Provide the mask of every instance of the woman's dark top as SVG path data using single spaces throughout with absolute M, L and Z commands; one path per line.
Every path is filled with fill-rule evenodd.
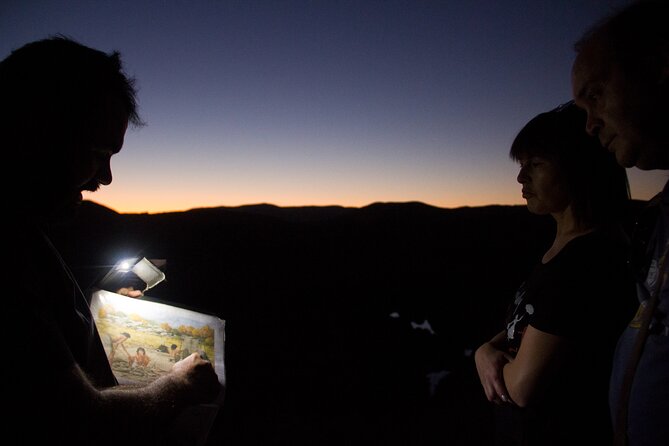
M 535 329 L 563 338 L 566 347 L 564 355 L 551 365 L 549 373 L 541 383 L 531 403 L 523 409 L 506 404 L 496 409 L 495 425 L 497 445 L 535 445 L 610 444 L 612 434 L 607 398 L 612 358 L 617 339 L 634 310 L 634 283 L 626 265 L 628 247 L 621 237 L 612 237 L 602 231 L 595 231 L 571 240 L 549 263 L 537 265 L 529 277 L 519 288 L 507 314 L 506 323 L 508 352 L 513 356 L 517 353 L 527 326 L 531 324 Z

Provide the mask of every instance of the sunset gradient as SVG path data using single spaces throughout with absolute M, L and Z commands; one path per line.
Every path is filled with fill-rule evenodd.
M 205 1 L 183 2 L 149 1 L 9 1 L 0 6 L 0 57 L 30 41 L 61 33 L 103 51 L 120 50 L 127 72 L 137 79 L 140 113 L 148 125 L 128 131 L 123 151 L 112 159 L 114 183 L 84 197 L 120 212 L 165 212 L 207 207 L 268 203 L 280 206 L 333 205 L 360 207 L 373 203 L 417 201 L 444 208 L 498 204 L 524 204 L 516 179 L 517 167 L 508 157 L 508 149 L 517 131 L 532 117 L 571 99 L 570 73 L 574 41 L 596 20 L 630 0 L 556 1 L 544 0 L 533 2 L 484 0 L 428 1 Z M 640 173 L 633 169 L 629 171 L 633 198 L 648 199 L 666 183 L 667 172 Z

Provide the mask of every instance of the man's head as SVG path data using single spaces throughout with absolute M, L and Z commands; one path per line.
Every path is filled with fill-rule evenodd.
M 601 143 L 616 155 L 617 162 L 625 167 L 635 166 L 645 170 L 656 169 L 669 169 L 669 28 L 669 3 L 665 0 L 640 0 L 589 30 L 575 46 L 577 53 L 572 72 L 573 95 L 577 105 L 586 110 L 588 115 L 586 127 L 588 132 L 599 137 Z
M 121 149 L 128 123 L 142 125 L 137 110 L 133 80 L 124 74 L 118 52 L 108 54 L 85 46 L 65 37 L 58 36 L 30 43 L 14 51 L 0 63 L 0 143 L 7 174 L 3 176 L 3 193 L 12 205 L 48 217 L 65 212 L 80 201 L 82 190 L 95 191 L 100 185 L 111 184 L 110 157 Z

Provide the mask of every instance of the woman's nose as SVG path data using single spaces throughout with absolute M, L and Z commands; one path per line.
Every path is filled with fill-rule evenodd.
M 521 184 L 527 182 L 528 176 L 525 167 L 521 167 L 517 176 L 517 182 Z

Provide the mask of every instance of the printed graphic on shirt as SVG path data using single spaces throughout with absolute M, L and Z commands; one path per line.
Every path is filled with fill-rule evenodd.
M 506 324 L 506 333 L 508 349 L 509 353 L 515 355 L 518 351 L 521 340 L 529 323 L 530 316 L 534 313 L 534 309 L 533 305 L 525 301 L 525 283 L 523 283 L 516 293 L 514 301 L 509 311 Z

